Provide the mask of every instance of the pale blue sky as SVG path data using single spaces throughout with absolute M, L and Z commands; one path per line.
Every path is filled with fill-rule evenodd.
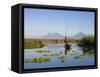
M 59 33 L 63 35 L 64 35 L 66 30 L 67 30 L 69 36 L 72 36 L 78 33 L 78 32 L 82 32 L 86 34 L 94 34 L 94 12 L 78 11 L 67 11 L 61 10 L 41 9 L 25 8 L 24 11 L 24 25 L 25 25 L 24 27 L 25 37 L 30 37 L 43 36 L 49 33 Z

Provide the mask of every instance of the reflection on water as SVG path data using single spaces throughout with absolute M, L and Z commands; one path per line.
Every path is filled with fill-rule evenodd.
M 67 55 L 65 55 L 65 51 L 64 44 L 51 44 L 53 45 L 49 45 L 42 48 L 26 49 L 24 49 L 25 53 L 24 51 L 24 69 L 31 69 L 42 68 L 46 68 L 59 67 L 63 67 L 78 66 L 93 65 L 94 65 L 94 55 L 84 54 L 83 50 L 80 49 L 80 47 L 74 44 L 71 45 L 71 48 L 68 52 L 67 50 Z

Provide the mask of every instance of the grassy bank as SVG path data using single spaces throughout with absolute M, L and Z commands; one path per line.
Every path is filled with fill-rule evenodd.
M 37 48 L 41 48 L 45 45 L 39 40 L 35 41 L 25 40 L 24 41 L 24 49 L 28 49 Z

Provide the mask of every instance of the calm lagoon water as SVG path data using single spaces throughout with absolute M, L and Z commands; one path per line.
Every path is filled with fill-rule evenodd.
M 80 50 L 82 49 L 78 46 L 74 44 L 71 45 L 71 51 L 70 49 L 64 59 L 64 62 L 61 62 L 60 58 L 59 60 L 59 57 L 64 56 L 64 50 L 65 52 L 64 44 L 51 44 L 53 45 L 49 45 L 42 48 L 27 49 L 24 49 L 24 60 L 28 59 L 39 58 L 37 57 L 48 58 L 52 58 L 51 61 L 47 62 L 37 63 L 31 62 L 33 63 L 24 63 L 24 69 L 32 69 L 45 68 L 60 67 L 66 67 L 79 66 L 83 66 L 94 65 L 94 55 L 86 55 L 85 57 L 81 58 L 75 58 L 76 56 L 84 54 L 83 50 Z M 36 52 L 34 52 L 38 50 L 50 50 L 50 52 L 40 53 Z M 59 54 L 59 56 L 50 56 L 50 54 Z M 47 55 L 49 56 L 44 56 Z

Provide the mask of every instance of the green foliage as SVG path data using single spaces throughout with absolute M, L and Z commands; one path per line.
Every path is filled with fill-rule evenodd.
M 65 56 L 62 56 L 58 57 L 61 62 L 63 63 L 65 59 Z
M 39 40 L 36 41 L 24 40 L 24 48 L 27 49 L 36 48 L 40 48 L 44 46 L 44 44 Z
M 80 46 L 81 46 L 84 51 L 94 50 L 95 43 L 94 42 L 94 36 L 93 35 L 90 35 L 86 36 L 80 40 L 79 45 Z
M 38 63 L 47 62 L 51 61 L 51 58 L 34 58 L 33 61 L 34 63 Z
M 25 59 L 24 63 L 38 63 L 47 62 L 51 61 L 51 58 L 43 58 L 39 57 L 39 58 L 27 59 Z
M 95 54 L 95 51 L 94 50 L 90 50 L 89 49 L 88 54 L 91 55 Z

